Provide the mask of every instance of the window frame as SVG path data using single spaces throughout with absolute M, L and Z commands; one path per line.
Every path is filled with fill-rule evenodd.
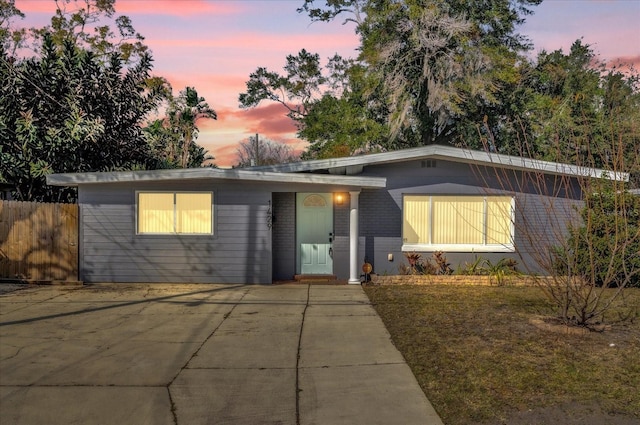
M 433 251 L 456 252 L 515 252 L 515 195 L 491 194 L 479 195 L 435 194 L 402 193 L 402 246 L 401 251 L 405 252 L 418 251 L 429 252 Z M 406 210 L 405 205 L 405 196 L 420 197 L 424 197 L 429 199 L 428 211 L 429 209 L 428 222 L 429 241 L 433 241 L 433 198 L 444 197 L 473 198 L 483 198 L 482 238 L 483 242 L 479 244 L 469 243 L 465 244 L 443 243 L 409 243 L 405 242 L 405 227 L 406 223 L 405 214 Z M 491 244 L 487 243 L 487 239 L 488 207 L 487 198 L 497 198 L 510 198 L 509 236 L 511 242 L 504 244 Z
M 136 235 L 141 236 L 165 236 L 169 235 L 182 236 L 210 236 L 215 235 L 215 210 L 215 191 L 201 191 L 163 190 L 139 190 L 135 192 L 135 227 Z M 193 233 L 177 232 L 177 194 L 210 194 L 211 205 L 210 216 L 211 220 L 210 227 L 210 232 L 202 233 Z M 140 203 L 139 199 L 141 194 L 173 194 L 173 232 L 140 232 Z

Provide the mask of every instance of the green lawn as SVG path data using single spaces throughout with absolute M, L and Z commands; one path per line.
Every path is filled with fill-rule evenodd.
M 500 423 L 516 412 L 565 404 L 596 406 L 606 413 L 625 414 L 640 419 L 640 321 L 615 325 L 603 332 L 568 333 L 565 328 L 550 330 L 534 325 L 535 320 L 550 315 L 552 310 L 539 289 L 531 287 L 435 286 L 366 286 L 365 291 L 388 329 L 396 346 L 403 354 L 427 396 L 446 424 Z M 629 289 L 626 293 L 631 304 L 640 306 L 640 289 Z

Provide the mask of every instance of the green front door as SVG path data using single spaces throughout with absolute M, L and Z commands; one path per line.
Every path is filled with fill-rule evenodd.
M 332 193 L 297 193 L 297 227 L 297 274 L 333 274 L 332 250 L 333 232 L 333 216 Z

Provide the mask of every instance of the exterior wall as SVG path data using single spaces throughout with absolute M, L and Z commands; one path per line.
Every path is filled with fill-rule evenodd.
M 209 181 L 191 180 L 187 182 L 169 182 L 155 183 L 82 185 L 79 192 L 81 227 L 80 279 L 86 282 L 177 282 L 210 283 L 271 283 L 272 275 L 271 231 L 268 226 L 270 191 L 261 191 L 242 183 L 227 184 Z M 140 190 L 198 190 L 214 192 L 214 235 L 136 235 L 136 216 L 135 193 Z
M 365 167 L 363 175 L 387 177 L 387 190 L 364 190 L 360 196 L 360 234 L 364 239 L 364 258 L 373 265 L 374 272 L 380 275 L 397 274 L 399 266 L 406 263 L 402 250 L 402 194 L 478 195 L 495 194 L 515 195 L 516 200 L 515 239 L 516 253 L 471 252 L 444 252 L 453 269 L 472 262 L 479 256 L 494 263 L 507 256 L 518 261 L 520 270 L 535 273 L 545 273 L 536 260 L 542 254 L 548 252 L 548 246 L 560 236 L 573 212 L 572 208 L 581 197 L 576 184 L 565 191 L 566 182 L 557 181 L 550 177 L 543 181 L 532 180 L 522 173 L 475 167 L 461 163 L 437 160 L 435 167 L 427 167 L 423 161 L 414 161 Z M 425 252 L 422 257 L 430 257 L 431 252 Z M 546 196 L 552 193 L 556 196 Z
M 296 237 L 295 233 L 296 225 L 296 221 L 295 206 L 296 204 L 295 193 L 273 193 L 273 213 L 275 219 L 273 223 L 273 280 L 291 280 L 295 274 L 296 266 Z
M 155 183 L 85 184 L 79 188 L 80 226 L 80 279 L 87 282 L 165 282 L 264 283 L 292 278 L 296 271 L 295 192 L 312 192 L 317 186 L 293 185 L 258 185 L 239 181 L 186 180 Z M 576 185 L 566 190 L 566 181 L 548 176 L 542 181 L 529 179 L 522 173 L 477 167 L 443 160 L 431 161 L 416 161 L 365 167 L 362 176 L 387 177 L 387 189 L 363 190 L 359 198 L 359 264 L 370 262 L 378 275 L 397 274 L 399 265 L 406 261 L 402 252 L 402 194 L 508 194 L 516 197 L 515 253 L 484 253 L 477 254 L 495 263 L 503 257 L 512 257 L 519 261 L 521 270 L 544 273 L 535 262 L 537 254 L 548 252 L 548 245 L 560 236 L 581 196 Z M 136 235 L 136 216 L 135 193 L 141 190 L 200 190 L 214 192 L 214 235 Z M 334 202 L 334 237 L 333 248 L 334 274 L 341 279 L 349 278 L 349 220 L 350 200 L 348 194 L 341 206 Z M 453 269 L 475 260 L 476 253 L 445 253 Z M 324 187 L 319 192 L 330 192 L 332 188 Z M 275 219 L 269 228 L 271 212 Z

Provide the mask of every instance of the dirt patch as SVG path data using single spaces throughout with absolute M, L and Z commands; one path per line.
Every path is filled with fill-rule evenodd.
M 564 334 L 579 335 L 584 335 L 594 331 L 598 332 L 602 332 L 606 330 L 610 330 L 611 326 L 601 325 L 595 325 L 590 329 L 584 327 L 570 326 L 563 323 L 558 319 L 539 316 L 541 317 L 533 317 L 529 319 L 529 323 L 533 325 L 537 328 L 545 331 Z

